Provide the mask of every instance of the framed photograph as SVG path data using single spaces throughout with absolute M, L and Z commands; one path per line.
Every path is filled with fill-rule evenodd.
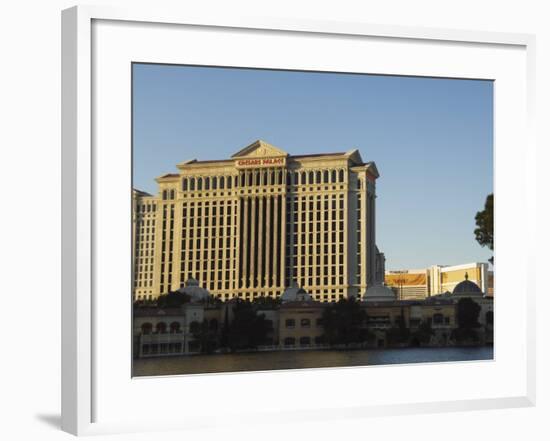
M 180 10 L 166 16 L 143 10 L 128 11 L 81 6 L 62 11 L 63 97 L 63 317 L 62 426 L 74 435 L 232 425 L 246 415 L 260 422 L 310 420 L 534 405 L 534 270 L 535 152 L 532 129 L 534 36 L 344 23 L 221 17 L 190 17 Z

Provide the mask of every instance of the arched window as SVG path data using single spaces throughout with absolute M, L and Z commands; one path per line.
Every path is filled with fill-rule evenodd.
M 165 189 L 162 193 L 162 199 L 165 200 L 166 200 L 168 195 L 166 190 Z
M 337 174 L 336 170 L 332 170 L 331 173 L 331 183 L 336 183 L 337 181 Z
M 156 326 L 156 332 L 159 333 L 166 333 L 167 327 L 167 326 L 165 322 L 158 322 Z
M 281 170 L 280 169 L 277 173 L 277 184 L 279 185 L 284 183 L 283 178 L 283 171 Z
M 219 185 L 220 189 L 224 189 L 225 185 L 225 177 L 221 176 L 223 177 L 220 177 L 219 181 Z
M 210 188 L 210 177 L 205 177 L 204 181 L 205 189 L 205 190 L 209 190 Z
M 329 183 L 329 174 L 328 170 L 324 170 L 323 173 L 323 183 Z
M 313 184 L 314 182 L 314 172 L 312 171 L 310 171 L 308 175 L 309 184 Z
M 202 179 L 200 176 L 197 180 L 197 190 L 202 190 Z
M 212 189 L 215 190 L 217 189 L 217 177 L 212 177 Z
M 179 333 L 181 328 L 179 322 L 172 322 L 170 325 L 170 333 Z
M 153 328 L 151 323 L 147 322 L 145 323 L 143 323 L 141 327 L 142 333 L 142 334 L 146 335 L 151 334 Z
M 320 171 L 316 171 L 315 174 L 315 183 L 317 183 L 317 184 L 321 183 L 321 173 Z
M 183 191 L 187 191 L 188 187 L 188 182 L 187 178 L 184 178 L 182 181 L 182 189 Z
M 193 191 L 195 190 L 195 178 L 190 178 L 190 184 L 189 182 L 190 190 Z
M 344 182 L 344 172 L 341 168 L 338 172 L 338 181 L 340 182 Z
M 433 324 L 439 325 L 437 324 L 443 324 L 444 320 L 444 318 L 443 314 L 437 313 L 433 315 Z
M 252 186 L 253 184 L 253 177 L 251 172 L 247 172 L 247 186 Z
M 304 184 L 308 183 L 306 181 L 306 172 L 304 171 L 305 172 L 301 172 L 300 180 L 300 184 L 304 185 Z
M 288 172 L 286 176 L 286 185 L 288 186 L 292 185 L 292 174 L 293 176 L 292 172 Z
M 175 199 L 175 190 L 171 189 L 173 190 L 170 190 L 170 198 L 171 200 Z
M 262 173 L 262 185 L 267 185 L 268 183 L 268 178 L 267 173 L 268 172 L 264 171 Z
M 240 186 L 243 187 L 246 185 L 245 178 L 246 180 L 245 172 L 243 172 L 240 176 Z
M 227 179 L 227 188 L 230 189 L 232 188 L 232 181 L 233 177 L 232 176 L 228 176 Z
M 261 177 L 260 172 L 256 171 L 255 173 L 254 171 L 254 177 L 255 185 L 257 186 L 261 185 Z

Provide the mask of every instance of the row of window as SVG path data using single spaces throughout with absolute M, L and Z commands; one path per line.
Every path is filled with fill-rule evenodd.
M 163 354 L 176 353 L 181 353 L 183 348 L 183 344 L 179 342 L 177 343 L 172 343 L 150 344 L 146 344 L 142 345 L 142 354 L 145 355 Z
M 292 318 L 289 318 L 285 320 L 285 327 L 288 328 L 295 328 L 296 326 L 296 319 Z M 300 321 L 300 327 L 307 328 L 311 327 L 311 319 L 307 318 L 301 318 Z M 322 320 L 321 318 L 317 318 L 315 323 L 317 327 L 322 326 Z
M 181 332 L 181 326 L 179 322 L 173 321 L 175 322 L 171 322 L 168 327 L 167 322 L 158 322 L 154 328 L 153 327 L 152 323 L 148 322 L 142 324 L 141 328 L 142 334 L 147 335 L 154 333 L 160 334 L 171 333 L 177 333 Z
M 298 341 L 300 346 L 310 346 L 312 341 L 311 337 L 307 336 L 302 336 L 304 337 L 300 337 Z M 296 345 L 296 338 L 292 337 L 286 337 L 283 342 L 285 347 L 291 347 Z M 317 345 L 322 344 L 323 344 L 323 337 L 321 336 L 316 336 L 313 340 Z
M 225 189 L 230 189 L 234 186 L 242 186 L 279 185 L 284 183 L 284 178 L 285 172 L 282 170 L 275 170 L 268 169 L 264 170 L 251 170 L 240 172 L 238 176 L 186 177 L 182 179 L 182 191 L 195 191 Z M 339 170 L 334 170 L 290 172 L 286 172 L 286 185 L 292 185 L 332 184 L 345 182 L 345 171 L 341 169 Z M 163 199 L 174 199 L 171 190 L 165 194 L 163 192 Z
M 137 213 L 151 213 L 156 211 L 156 203 L 138 203 L 137 207 L 136 208 Z

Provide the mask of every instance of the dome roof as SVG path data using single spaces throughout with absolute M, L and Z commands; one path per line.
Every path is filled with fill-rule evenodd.
M 482 292 L 479 286 L 475 283 L 469 280 L 468 279 L 468 275 L 466 272 L 465 276 L 465 280 L 457 284 L 453 290 L 453 294 L 474 293 L 480 293 Z
M 192 302 L 198 302 L 206 300 L 210 297 L 209 291 L 199 286 L 199 282 L 193 278 L 189 278 L 185 283 L 185 285 L 178 289 L 178 292 L 185 294 L 189 296 Z
M 393 290 L 384 284 L 378 283 L 368 287 L 363 297 L 363 301 L 392 301 L 396 300 L 396 296 Z
M 307 293 L 304 289 L 300 287 L 295 283 L 293 283 L 292 286 L 288 287 L 284 292 L 281 297 L 282 302 L 299 301 L 311 301 L 313 300 L 310 294 Z

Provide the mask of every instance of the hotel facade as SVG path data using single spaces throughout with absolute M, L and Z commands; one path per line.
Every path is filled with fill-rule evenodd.
M 202 161 L 190 160 L 177 165 L 179 172 L 157 177 L 158 194 L 154 196 L 137 190 L 133 190 L 133 293 L 136 300 L 151 299 L 180 288 L 185 280 L 193 277 L 216 297 L 226 300 L 236 297 L 251 299 L 261 296 L 280 296 L 287 287 L 297 284 L 303 287 L 318 301 L 334 301 L 344 297 L 360 295 L 371 285 L 384 282 L 385 259 L 376 246 L 376 180 L 379 176 L 375 162 L 364 162 L 358 151 L 304 155 L 292 155 L 259 139 L 227 159 Z
M 452 292 L 458 283 L 463 281 L 465 277 L 478 285 L 483 293 L 492 298 L 494 294 L 493 286 L 494 282 L 493 272 L 486 263 L 475 262 L 460 265 L 433 265 L 427 268 L 417 269 L 391 270 L 385 272 L 385 284 L 393 289 L 398 299 L 403 300 L 420 300 L 435 295 L 447 292 Z

